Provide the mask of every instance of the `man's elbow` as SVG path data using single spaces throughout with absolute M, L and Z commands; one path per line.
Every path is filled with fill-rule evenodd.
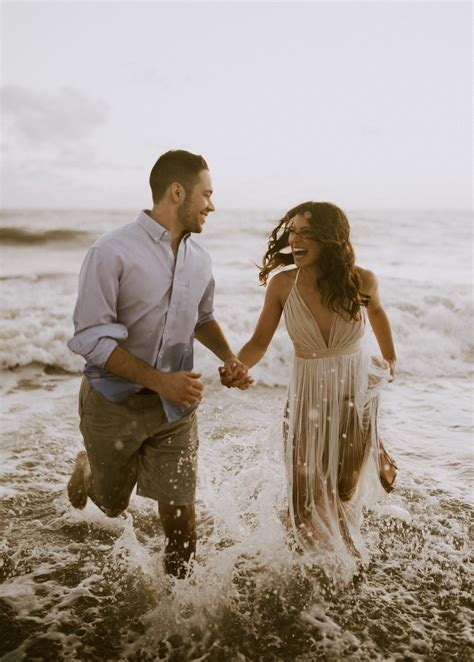
M 68 343 L 68 347 L 75 353 L 81 355 L 85 360 L 87 364 L 96 366 L 100 368 L 105 369 L 108 360 L 118 345 L 117 341 L 111 338 L 100 338 L 94 347 L 85 349 L 83 347 L 79 352 L 79 348 L 72 342 Z
M 103 368 L 107 359 L 111 353 L 119 343 L 127 339 L 128 335 L 128 330 L 123 324 L 117 323 L 107 323 L 84 328 L 80 331 L 75 333 L 74 337 L 69 340 L 67 344 L 71 351 L 82 356 L 88 363 Z
M 207 319 L 203 321 L 199 321 L 195 326 L 195 328 L 194 330 L 196 334 L 199 330 L 201 330 L 205 327 L 211 323 L 215 322 L 215 320 L 213 319 Z

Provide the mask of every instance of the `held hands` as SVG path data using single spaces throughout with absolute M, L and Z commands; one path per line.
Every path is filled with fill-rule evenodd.
M 246 390 L 254 381 L 250 375 L 248 375 L 248 368 L 235 357 L 233 357 L 225 362 L 224 366 L 218 368 L 219 374 L 222 385 L 226 386 L 227 388 L 236 387 L 242 390 Z
M 188 407 L 199 402 L 202 398 L 203 390 L 203 384 L 199 380 L 202 374 L 186 371 L 178 371 L 180 372 L 164 373 L 161 374 L 159 388 L 156 389 L 162 396 L 171 402 L 181 406 Z M 236 387 L 242 390 L 247 390 L 254 380 L 249 376 L 247 367 L 243 364 L 235 357 L 226 361 L 223 367 L 219 368 L 221 383 L 229 388 Z

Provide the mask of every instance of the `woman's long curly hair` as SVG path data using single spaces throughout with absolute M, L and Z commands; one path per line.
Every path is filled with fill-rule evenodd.
M 323 305 L 337 313 L 345 312 L 353 320 L 360 320 L 360 307 L 369 305 L 370 297 L 361 293 L 361 279 L 355 267 L 355 254 L 349 237 L 350 229 L 347 218 L 343 211 L 331 203 L 309 201 L 290 209 L 270 234 L 268 245 L 259 274 L 259 280 L 265 285 L 271 272 L 278 268 L 294 264 L 292 252 L 283 252 L 289 245 L 289 236 L 293 218 L 298 215 L 304 216 L 311 226 L 315 239 L 321 247 L 318 263 L 319 275 L 315 284 L 321 295 Z

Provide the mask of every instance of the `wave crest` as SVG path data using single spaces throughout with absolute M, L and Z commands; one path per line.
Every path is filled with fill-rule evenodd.
M 2 227 L 0 230 L 0 244 L 9 245 L 38 245 L 50 243 L 72 243 L 86 245 L 91 243 L 91 238 L 89 232 L 78 230 L 60 229 L 46 230 L 39 232 L 33 232 L 21 228 L 13 227 Z

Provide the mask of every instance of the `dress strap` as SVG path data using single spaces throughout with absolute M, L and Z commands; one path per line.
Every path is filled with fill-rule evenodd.
M 300 268 L 298 268 L 297 271 L 296 278 L 295 276 L 294 286 L 296 286 L 298 279 L 300 271 Z

